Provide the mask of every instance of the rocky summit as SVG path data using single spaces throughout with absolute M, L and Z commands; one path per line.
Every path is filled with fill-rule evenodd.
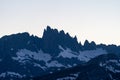
M 117 46 L 113 44 L 111 45 L 100 44 L 96 44 L 94 41 L 90 42 L 86 40 L 83 45 L 79 42 L 78 41 L 76 36 L 72 37 L 68 34 L 70 33 L 65 33 L 63 30 L 59 31 L 57 29 L 53 29 L 49 26 L 47 26 L 47 27 L 44 31 L 43 36 L 40 38 L 36 36 L 32 35 L 30 35 L 27 32 L 15 34 L 4 36 L 0 38 L 0 80 L 32 80 L 82 80 L 120 80 L 120 46 Z

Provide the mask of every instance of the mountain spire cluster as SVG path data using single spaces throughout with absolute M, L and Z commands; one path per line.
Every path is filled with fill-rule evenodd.
M 76 36 L 72 37 L 68 34 L 70 33 L 65 33 L 63 30 L 59 31 L 57 29 L 53 29 L 49 26 L 47 26 L 47 27 L 44 31 L 43 36 L 40 38 L 36 36 L 30 35 L 27 32 L 9 35 L 7 36 L 3 36 L 0 40 L 0 79 L 5 80 L 11 80 L 9 79 L 17 80 L 21 79 L 19 80 L 27 79 L 27 80 L 31 79 L 44 80 L 49 80 L 51 77 L 51 80 L 73 80 L 71 79 L 78 80 L 102 80 L 100 79 L 107 80 L 119 80 L 120 78 L 120 50 L 120 46 L 112 45 L 99 44 L 97 45 L 94 41 L 90 42 L 86 40 L 83 45 L 79 43 Z

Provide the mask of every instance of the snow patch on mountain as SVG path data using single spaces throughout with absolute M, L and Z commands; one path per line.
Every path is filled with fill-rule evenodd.
M 38 63 L 34 63 L 34 67 L 38 67 L 44 70 L 46 70 L 47 67 L 43 66 L 42 66 L 39 64 Z
M 107 63 L 106 64 L 110 63 L 114 63 L 116 65 L 120 67 L 120 61 L 118 60 L 109 60 L 105 62 Z
M 71 75 L 61 78 L 56 79 L 58 80 L 76 80 L 79 74 L 80 73 L 73 73 L 75 74 L 69 74 Z
M 105 68 L 110 71 L 114 73 L 120 73 L 120 64 L 119 60 L 116 60 L 112 59 L 114 60 L 109 60 L 103 63 L 102 62 L 99 64 L 100 66 Z M 116 67 L 115 68 L 115 66 L 116 66 Z
M 67 76 L 67 77 L 56 79 L 59 80 L 75 80 L 76 78 L 75 77 L 71 77 Z
M 106 70 L 107 69 L 114 73 L 120 73 L 120 70 L 116 69 L 114 68 L 116 67 L 110 66 L 106 66 Z
M 13 51 L 15 49 L 12 48 L 9 50 Z
M 57 57 L 63 56 L 61 57 L 66 58 L 70 58 L 77 57 L 77 55 L 73 54 L 73 51 L 70 49 L 69 48 L 65 49 L 63 49 L 60 45 L 59 47 L 62 51 L 62 53 L 61 51 Z M 75 53 L 76 52 L 74 52 L 74 53 Z
M 97 57 L 98 56 L 103 54 L 107 54 L 108 53 L 104 50 L 99 48 L 100 49 L 92 50 L 81 51 L 79 52 L 80 54 L 79 53 L 78 58 L 80 61 L 84 61 L 87 62 L 93 58 Z
M 0 74 L 0 78 L 4 78 L 8 76 L 12 77 L 21 78 L 25 77 L 25 75 L 22 75 L 18 73 L 12 72 L 5 72 Z
M 59 63 L 57 62 L 59 61 L 51 61 L 51 62 L 46 64 L 47 67 L 65 67 L 65 66 Z
M 33 62 L 33 66 L 35 67 L 39 67 L 43 69 L 44 70 L 48 68 L 49 67 L 65 67 L 65 66 L 61 64 L 57 61 L 55 60 L 51 61 L 52 56 L 48 55 L 50 54 L 45 53 L 42 51 L 41 50 L 37 53 L 38 52 L 33 52 L 29 50 L 25 49 L 22 49 L 16 53 L 16 57 L 12 57 L 13 60 L 17 61 L 22 64 L 26 64 L 26 63 L 31 61 L 32 60 L 41 61 L 45 62 L 45 66 L 42 66 L 38 63 Z
M 49 68 L 55 67 L 58 68 L 62 67 L 66 68 L 75 66 L 76 64 L 73 63 L 72 65 L 69 63 L 68 63 L 65 65 L 64 66 L 62 62 L 61 64 L 62 60 L 61 62 L 56 60 L 59 59 L 61 57 L 63 57 L 62 61 L 63 60 L 68 58 L 69 59 L 74 58 L 78 61 L 84 61 L 86 62 L 97 56 L 108 53 L 104 50 L 102 49 L 91 50 L 87 51 L 79 51 L 78 53 L 73 51 L 72 50 L 68 48 L 64 49 L 60 46 L 59 47 L 62 51 L 60 52 L 56 58 L 57 58 L 57 59 L 53 59 L 53 58 L 49 53 L 45 53 L 41 50 L 40 50 L 37 52 L 33 52 L 29 50 L 25 49 L 23 49 L 19 50 L 16 54 L 17 55 L 11 58 L 16 61 L 17 61 L 23 65 L 26 65 L 27 63 L 33 64 L 34 67 L 38 67 L 45 71 L 46 70 Z M 42 62 L 45 64 L 41 65 L 41 63 Z M 31 62 L 32 60 L 32 63 Z
M 63 49 L 60 45 L 59 47 L 62 51 L 60 53 L 57 57 L 69 58 L 69 59 L 73 58 L 77 58 L 78 60 L 87 62 L 93 58 L 97 57 L 98 56 L 103 54 L 107 54 L 108 53 L 104 50 L 100 48 L 99 48 L 95 50 L 89 50 L 83 51 L 79 51 L 79 53 L 75 52 L 74 52 L 70 49 L 69 48 L 65 49 Z
M 39 61 L 43 61 L 46 62 L 50 60 L 51 60 L 51 56 L 49 54 L 45 53 L 44 54 L 41 50 L 37 53 L 38 52 L 33 52 L 29 50 L 25 49 L 22 49 L 16 53 L 17 57 L 12 57 L 12 59 L 20 62 L 20 63 L 24 63 L 32 59 Z

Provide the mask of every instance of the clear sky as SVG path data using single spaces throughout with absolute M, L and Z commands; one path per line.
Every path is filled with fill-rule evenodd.
M 56 28 L 59 30 L 65 30 L 65 32 L 69 32 L 71 34 L 69 35 L 75 36 L 75 34 L 78 38 L 78 41 L 85 42 L 83 41 L 87 39 L 90 41 L 94 41 L 97 43 L 115 44 L 120 45 L 120 0 L 0 0 L 0 37 L 4 35 L 7 35 L 20 32 L 28 32 L 31 34 L 37 35 L 37 36 L 41 37 L 43 33 L 44 27 L 45 29 L 47 25 L 51 26 L 52 28 Z

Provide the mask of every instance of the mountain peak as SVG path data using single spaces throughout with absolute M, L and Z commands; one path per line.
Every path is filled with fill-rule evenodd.
M 49 26 L 47 26 L 46 30 L 48 31 L 53 29 Z
M 65 34 L 65 33 L 62 29 L 60 32 L 60 34 L 66 35 Z
M 92 50 L 96 49 L 96 44 L 93 40 L 91 43 L 87 40 L 85 40 L 84 45 L 84 50 Z
M 85 40 L 84 45 L 90 44 L 89 43 L 89 41 L 87 40 Z
M 77 40 L 77 37 L 75 35 L 74 40 L 78 41 Z
M 65 48 L 69 48 L 74 51 L 79 51 L 79 44 L 77 40 L 77 39 L 76 35 L 74 38 L 69 35 L 69 33 L 65 33 L 63 30 L 59 31 L 57 29 L 53 29 L 49 26 L 48 25 L 46 30 L 45 28 L 43 35 L 42 39 L 43 39 L 44 48 L 43 48 L 45 52 L 53 53 L 54 52 L 59 53 L 60 52 L 59 47 L 59 45 Z

